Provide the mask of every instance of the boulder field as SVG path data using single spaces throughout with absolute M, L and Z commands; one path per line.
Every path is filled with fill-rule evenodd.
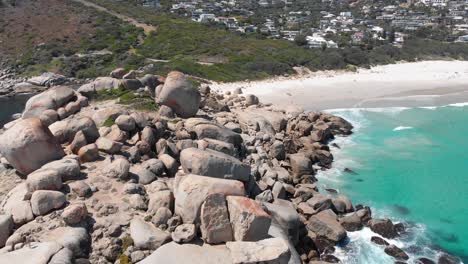
M 67 86 L 53 86 L 30 99 L 21 118 L 6 124 L 0 132 L 0 263 L 66 264 L 70 263 L 214 264 L 267 263 L 274 264 L 335 263 L 340 261 L 333 253 L 337 244 L 347 240 L 348 233 L 368 227 L 376 234 L 370 240 L 397 261 L 407 261 L 408 255 L 391 242 L 406 230 L 403 224 L 394 224 L 390 219 L 373 219 L 369 207 L 354 204 L 340 192 L 319 193 L 315 171 L 329 169 L 334 159 L 327 144 L 335 137 L 351 135 L 353 126 L 341 117 L 323 113 L 279 110 L 270 105 L 262 104 L 255 95 L 242 95 L 242 90 L 222 93 L 211 91 L 207 83 L 195 88 L 192 79 L 180 72 L 170 72 L 166 78 L 118 68 L 109 75 L 84 84 L 77 90 Z M 119 104 L 117 100 L 93 100 L 98 92 L 113 89 L 129 89 L 137 96 L 147 92 L 153 97 L 159 108 L 152 111 L 141 111 Z M 457 263 L 458 259 L 444 254 L 440 263 Z

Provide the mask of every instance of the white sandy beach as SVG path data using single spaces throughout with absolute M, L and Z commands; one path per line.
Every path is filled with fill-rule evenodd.
M 318 110 L 342 108 L 425 106 L 433 106 L 464 102 L 468 102 L 468 61 L 423 61 L 425 62 L 403 63 L 374 67 L 370 69 L 361 69 L 357 72 L 332 71 L 316 72 L 306 76 L 297 76 L 277 78 L 259 81 L 230 83 L 216 83 L 210 86 L 215 90 L 229 91 L 239 87 L 243 88 L 244 94 L 255 94 L 265 103 L 273 103 L 279 106 L 296 105 L 308 110 Z

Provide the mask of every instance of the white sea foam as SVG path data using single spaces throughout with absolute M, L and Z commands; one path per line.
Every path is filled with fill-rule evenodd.
M 413 127 L 409 126 L 399 126 L 395 128 L 394 127 L 393 131 L 397 131 L 406 130 L 413 129 Z
M 462 102 L 464 103 L 458 103 L 450 104 L 447 106 L 461 107 L 468 106 L 468 102 Z

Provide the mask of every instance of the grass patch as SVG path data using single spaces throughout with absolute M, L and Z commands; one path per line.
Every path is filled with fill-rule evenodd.
M 133 109 L 143 111 L 157 111 L 159 107 L 151 97 L 149 93 L 138 94 L 133 91 L 122 88 L 116 89 L 109 89 L 98 91 L 96 96 L 93 99 L 97 101 L 116 100 L 118 104 L 125 105 Z M 112 126 L 115 120 L 106 120 L 105 123 L 108 122 L 106 126 Z

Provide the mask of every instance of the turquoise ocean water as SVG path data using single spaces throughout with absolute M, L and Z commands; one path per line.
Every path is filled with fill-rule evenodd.
M 360 203 L 371 206 L 374 216 L 391 218 L 396 221 L 403 221 L 409 224 L 408 233 L 398 240 L 392 242 L 406 250 L 411 256 L 410 263 L 419 256 L 429 256 L 435 260 L 442 250 L 461 257 L 464 263 L 468 262 L 468 104 L 458 104 L 443 107 L 425 108 L 398 108 L 331 110 L 331 112 L 345 118 L 355 125 L 355 132 L 351 137 L 338 138 L 334 141 L 342 148 L 333 148 L 335 158 L 334 169 L 319 174 L 319 181 L 323 187 L 335 188 L 347 195 L 356 203 Z M 382 249 L 368 242 L 373 233 L 368 228 L 364 230 L 350 233 L 349 238 L 356 243 L 344 244 L 336 253 L 343 258 L 345 263 L 394 263 L 394 259 L 385 255 Z M 356 174 L 342 172 L 345 168 L 351 168 Z

